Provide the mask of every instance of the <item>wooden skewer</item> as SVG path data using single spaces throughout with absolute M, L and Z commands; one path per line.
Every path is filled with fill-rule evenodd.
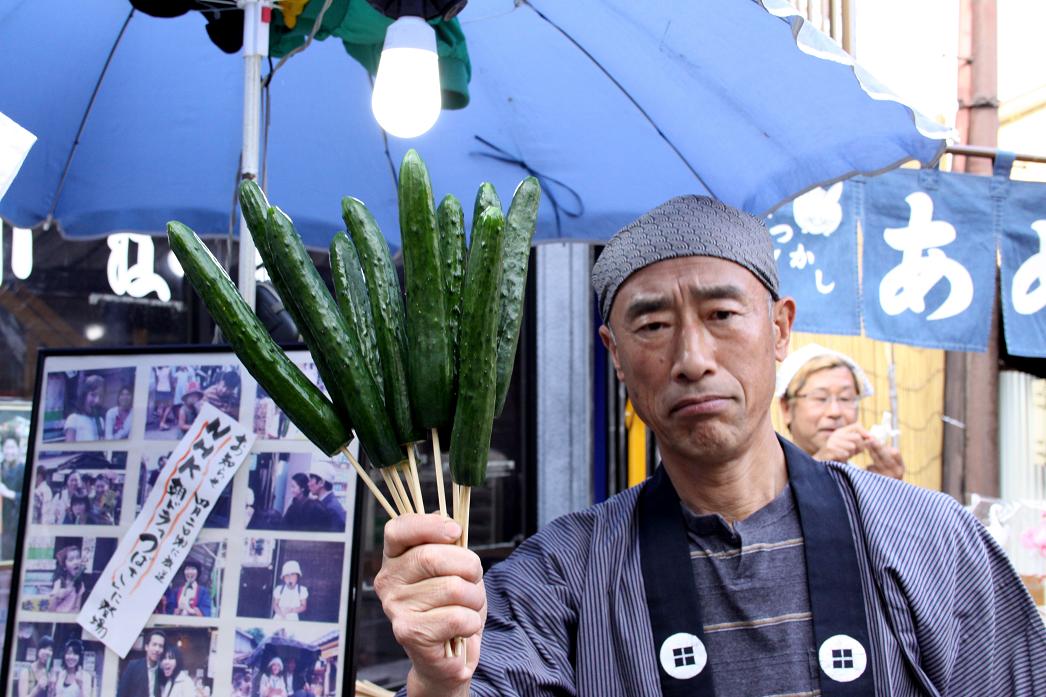
M 410 442 L 407 446 L 409 469 L 411 477 L 412 491 L 414 498 L 415 507 L 418 513 L 425 514 L 425 508 L 415 454 L 414 444 Z
M 410 498 L 405 488 L 400 476 L 400 472 L 401 468 L 397 465 L 389 467 L 391 477 L 396 487 L 403 502 L 405 510 L 404 513 L 415 513 L 411 503 Z
M 438 429 L 433 428 L 431 432 L 432 436 L 434 463 L 438 500 L 440 513 L 442 517 L 446 517 L 447 513 L 444 486 L 441 447 L 439 441 Z
M 368 474 L 353 456 L 347 447 L 343 447 L 342 452 L 347 458 L 356 471 L 358 475 L 368 487 L 375 498 L 391 518 L 398 517 L 389 502 L 377 487 Z
M 395 502 L 400 514 L 405 513 L 405 509 L 399 495 L 399 493 L 391 477 L 390 468 L 381 468 L 379 471 L 381 474 L 389 491 L 391 496 Z

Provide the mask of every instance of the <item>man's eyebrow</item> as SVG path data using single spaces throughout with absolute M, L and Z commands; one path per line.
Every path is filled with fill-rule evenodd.
M 626 322 L 630 322 L 643 315 L 648 313 L 660 311 L 666 309 L 669 304 L 669 299 L 663 295 L 648 295 L 644 296 L 639 296 L 632 300 L 626 309 L 624 319 Z
M 698 301 L 721 299 L 729 299 L 743 302 L 749 299 L 749 296 L 741 287 L 734 284 L 721 284 L 712 286 L 699 286 L 691 287 L 689 291 L 691 298 Z

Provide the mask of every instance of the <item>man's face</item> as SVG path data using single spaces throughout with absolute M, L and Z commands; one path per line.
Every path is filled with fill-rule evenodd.
M 705 460 L 724 461 L 740 454 L 763 423 L 769 424 L 769 409 L 775 382 L 775 361 L 785 358 L 795 304 L 788 298 L 774 303 L 771 316 L 769 291 L 747 270 L 732 262 L 710 257 L 684 257 L 659 262 L 634 273 L 619 289 L 611 311 L 610 324 L 613 334 L 604 325 L 599 332 L 611 354 L 619 377 L 626 385 L 637 414 L 654 430 L 663 456 L 681 461 Z
M 150 636 L 146 647 L 146 657 L 150 663 L 155 663 L 158 661 L 164 650 L 165 644 L 165 639 L 159 635 L 155 634 Z
M 324 480 L 310 474 L 308 486 L 310 493 L 315 496 L 320 496 L 324 490 Z
M 184 568 L 183 573 L 186 583 L 191 583 L 195 582 L 198 576 L 198 570 L 193 566 L 189 566 Z
M 838 366 L 811 373 L 799 389 L 798 394 L 781 402 L 782 413 L 793 441 L 806 452 L 812 455 L 820 450 L 834 431 L 857 421 L 858 411 L 857 391 L 854 375 L 847 366 Z

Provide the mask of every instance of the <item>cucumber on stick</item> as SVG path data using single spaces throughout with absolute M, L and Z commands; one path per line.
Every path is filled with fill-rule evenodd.
M 518 186 L 513 196 L 505 221 L 503 262 L 500 286 L 500 305 L 497 356 L 495 418 L 503 411 L 512 374 L 518 344 L 531 244 L 535 230 L 541 193 L 539 181 L 534 177 L 527 177 Z
M 352 197 L 345 197 L 342 201 L 343 218 L 359 256 L 369 295 L 384 383 L 385 407 L 399 442 L 405 445 L 421 439 L 411 416 L 406 363 L 406 340 L 404 303 L 387 243 L 371 213 L 361 201 Z
M 268 244 L 268 237 L 265 230 L 270 206 L 264 193 L 254 180 L 242 180 L 239 189 L 240 206 L 249 230 L 273 285 L 285 308 L 293 320 L 304 342 L 310 347 L 310 351 L 318 372 L 331 395 L 335 410 L 344 421 L 351 423 L 348 413 L 343 406 L 348 401 L 345 395 L 338 394 L 339 386 L 334 372 L 323 355 L 311 350 L 316 342 L 304 317 L 300 299 L 291 291 Z
M 348 325 L 311 260 L 289 217 L 276 207 L 270 207 L 265 228 L 266 245 L 274 257 L 273 261 L 293 297 L 298 299 L 304 322 L 314 342 L 309 347 L 313 355 L 323 355 L 333 376 L 337 390 L 332 389 L 332 396 L 346 395 L 343 407 L 350 417 L 362 446 L 372 461 L 383 467 L 395 465 L 403 460 L 403 452 L 386 415 L 381 393 L 366 365 L 358 336 Z
M 475 231 L 479 217 L 486 208 L 493 207 L 503 212 L 503 210 L 500 199 L 492 183 L 488 182 L 483 182 L 478 189 L 474 204 L 472 223 L 473 227 L 473 231 Z
M 399 215 L 403 254 L 406 301 L 407 372 L 409 393 L 414 423 L 425 429 L 436 428 L 449 421 L 452 415 L 453 379 L 453 359 L 449 312 L 443 275 L 445 271 L 431 185 L 427 169 L 416 151 L 410 148 L 404 156 L 399 173 Z
M 262 323 L 240 295 L 235 285 L 204 244 L 192 230 L 180 222 L 172 221 L 167 224 L 169 243 L 190 282 L 200 295 L 212 316 L 244 366 L 309 440 L 329 456 L 337 453 L 351 441 L 350 426 L 338 418 L 330 401 L 304 374 L 272 339 Z
M 436 213 L 440 239 L 441 255 L 444 268 L 443 280 L 448 312 L 448 331 L 451 342 L 452 368 L 453 378 L 452 391 L 456 400 L 457 380 L 458 349 L 461 319 L 461 297 L 464 283 L 467 248 L 465 232 L 464 214 L 460 201 L 449 193 L 443 199 L 437 209 Z
M 330 245 L 329 254 L 336 298 L 339 307 L 348 324 L 356 329 L 367 366 L 379 388 L 384 395 L 383 382 L 370 301 L 366 284 L 355 245 L 345 232 L 341 231 L 335 234 Z
M 485 480 L 496 395 L 496 366 L 498 319 L 500 310 L 499 295 L 504 239 L 504 216 L 499 208 L 487 207 L 479 216 L 473 228 L 462 301 L 463 305 L 459 363 L 459 386 L 451 439 L 451 470 L 454 483 L 464 487 L 482 485 Z

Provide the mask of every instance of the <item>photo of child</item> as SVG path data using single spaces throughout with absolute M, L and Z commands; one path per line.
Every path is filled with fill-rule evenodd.
M 58 536 L 51 537 L 29 537 L 25 557 L 25 572 L 20 601 L 22 610 L 77 613 L 115 551 L 118 542 L 117 538 L 105 538 Z
M 246 541 L 246 554 L 242 562 L 237 615 L 244 617 L 270 618 L 288 622 L 306 621 L 317 622 L 337 622 L 342 598 L 341 581 L 345 547 L 344 542 L 324 542 L 252 538 Z
M 135 368 L 122 368 L 53 372 L 46 375 L 45 392 L 43 442 L 87 442 L 105 440 L 126 440 L 129 436 L 132 423 L 132 406 Z
M 199 413 L 201 404 L 206 402 L 235 419 L 239 418 L 241 392 L 240 387 L 240 367 L 236 365 L 209 365 L 197 366 L 178 365 L 174 366 L 157 366 L 150 369 L 148 406 L 146 412 L 145 437 L 150 440 L 178 440 L 183 437 Z

